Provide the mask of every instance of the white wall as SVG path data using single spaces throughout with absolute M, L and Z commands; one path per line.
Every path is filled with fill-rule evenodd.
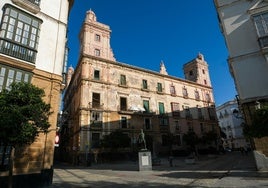
M 264 54 L 261 49 L 258 42 L 258 36 L 256 30 L 255 25 L 252 19 L 253 14 L 251 10 L 257 6 L 261 6 L 263 10 L 266 4 L 257 4 L 257 1 L 247 1 L 227 0 L 229 1 L 221 0 L 216 0 L 220 6 L 216 8 L 218 8 L 218 12 L 223 30 L 229 54 L 229 63 L 235 82 L 238 93 L 241 100 L 256 100 L 265 96 L 268 97 L 268 63 L 264 56 Z M 266 6 L 266 10 L 268 10 L 268 3 Z
M 68 7 L 69 3 L 68 0 L 42 0 L 40 6 L 41 9 L 39 13 L 35 14 L 26 10 L 23 8 L 14 4 L 13 4 L 11 0 L 0 0 L 0 5 L 1 9 L 4 5 L 8 3 L 42 20 L 43 22 L 40 29 L 40 36 L 38 46 L 38 51 L 35 65 L 37 69 L 39 69 L 56 74 L 60 75 L 62 74 L 62 70 L 64 55 L 66 36 L 66 32 L 68 13 Z M 3 10 L 2 12 L 2 8 L 0 11 L 0 18 L 2 18 Z

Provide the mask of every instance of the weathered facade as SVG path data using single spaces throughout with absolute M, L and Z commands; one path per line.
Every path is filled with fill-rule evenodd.
M 69 82 L 64 99 L 64 111 L 68 120 L 66 124 L 67 129 L 64 131 L 69 137 L 68 143 L 64 151 L 69 152 L 69 157 L 72 158 L 79 153 L 82 158 L 87 151 L 98 146 L 101 138 L 105 135 L 119 129 L 128 135 L 131 139 L 131 143 L 135 144 L 142 129 L 146 135 L 152 136 L 153 142 L 149 149 L 155 154 L 167 151 L 166 138 L 171 134 L 176 137 L 176 144 L 173 145 L 174 149 L 186 148 L 182 140 L 182 135 L 187 132 L 193 130 L 201 137 L 203 133 L 213 130 L 217 131 L 218 126 L 217 121 L 212 88 L 207 64 L 202 54 L 198 54 L 196 58 L 184 65 L 184 72 L 186 79 L 169 76 L 162 61 L 160 65 L 160 71 L 156 72 L 116 61 L 110 46 L 110 36 L 111 30 L 108 26 L 98 22 L 96 16 L 93 11 L 88 11 L 80 33 L 80 57 L 76 69 L 69 68 L 67 79 Z
M 66 49 L 66 44 L 67 22 L 70 9 L 74 0 L 63 0 L 59 1 L 47 0 L 1 0 L 0 3 L 1 10 L 0 15 L 1 20 L 0 25 L 0 92 L 4 89 L 8 89 L 10 84 L 15 81 L 22 81 L 31 83 L 45 90 L 45 94 L 44 101 L 51 105 L 51 111 L 53 111 L 49 118 L 51 126 L 46 134 L 41 133 L 35 142 L 29 146 L 16 149 L 15 154 L 13 173 L 14 177 L 14 186 L 22 186 L 33 181 L 40 183 L 39 175 L 45 177 L 46 181 L 51 181 L 54 151 L 54 146 L 57 122 L 57 113 L 59 110 L 61 92 L 65 86 L 65 77 L 64 68 L 66 65 L 65 59 Z M 8 171 L 0 172 L 1 177 L 8 176 Z
M 268 4 L 268 0 L 214 0 L 219 19 L 220 27 L 224 36 L 229 53 L 228 62 L 231 75 L 233 76 L 237 91 L 239 96 L 238 101 L 242 111 L 243 111 L 247 126 L 252 124 L 252 116 L 257 108 L 267 105 L 268 97 L 268 62 L 268 53 L 267 49 L 268 45 L 267 40 L 268 32 L 267 28 Z M 253 147 L 256 151 L 255 154 L 262 159 L 261 160 L 266 161 L 266 168 L 268 168 L 268 146 L 267 148 L 268 138 L 263 138 L 261 139 L 254 139 Z

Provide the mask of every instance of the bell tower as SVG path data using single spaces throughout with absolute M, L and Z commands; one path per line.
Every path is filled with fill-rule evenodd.
M 204 56 L 200 53 L 199 53 L 196 58 L 191 61 L 183 65 L 185 79 L 188 80 L 204 85 L 210 86 L 211 88 L 211 83 L 209 74 L 208 65 L 206 61 L 204 60 Z
M 113 61 L 116 61 L 114 57 L 114 55 L 110 45 L 110 39 L 111 31 L 109 26 L 101 23 L 97 21 L 97 18 L 95 14 L 92 10 L 88 10 L 90 11 L 87 11 L 85 20 L 82 26 L 80 33 L 80 54 L 85 55 L 89 55 L 98 57 L 106 59 Z

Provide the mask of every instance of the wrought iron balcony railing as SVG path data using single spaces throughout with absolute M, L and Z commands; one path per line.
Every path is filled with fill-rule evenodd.
M 14 43 L 2 38 L 0 38 L 0 53 L 1 53 L 17 58 L 28 62 L 35 63 L 37 51 L 26 47 L 16 43 Z
M 263 37 L 259 37 L 258 42 L 259 40 L 259 44 L 261 48 L 267 48 L 268 46 L 268 36 L 261 36 Z

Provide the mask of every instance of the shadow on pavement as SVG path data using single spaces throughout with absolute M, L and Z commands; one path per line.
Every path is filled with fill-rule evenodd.
M 92 182 L 94 181 L 86 181 L 79 184 L 79 185 L 76 183 L 75 182 L 66 184 L 67 183 L 60 184 L 62 183 L 57 184 L 53 184 L 50 188 L 85 188 L 96 188 L 100 187 L 103 188 L 107 187 L 119 188 L 128 187 L 132 188 L 136 187 L 136 188 L 140 187 L 145 188 L 155 187 L 160 188 L 179 188 L 184 187 L 191 188 L 195 187 L 196 188 L 197 186 L 179 185 L 173 184 L 175 185 L 168 185 L 164 183 L 155 183 L 149 182 L 151 183 L 145 182 L 140 182 L 134 183 L 132 182 L 124 184 L 123 183 L 119 183 L 104 181 Z M 198 186 L 198 187 L 199 188 L 207 188 L 203 186 Z

